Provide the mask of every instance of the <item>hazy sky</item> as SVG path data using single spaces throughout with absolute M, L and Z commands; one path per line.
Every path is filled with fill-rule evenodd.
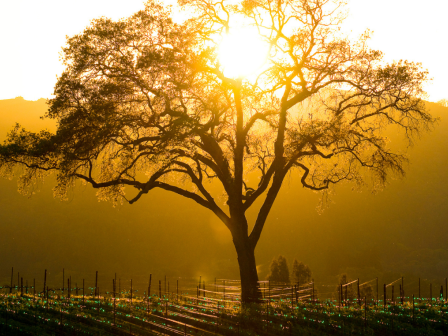
M 100 16 L 106 16 L 116 19 L 128 16 L 143 7 L 144 0 L 0 0 L 0 99 L 7 99 L 22 95 L 25 99 L 32 100 L 50 97 L 58 74 L 62 72 L 63 68 L 59 59 L 59 53 L 65 42 L 65 35 L 70 36 L 82 31 L 85 26 L 93 19 Z M 426 88 L 432 102 L 448 97 L 448 69 L 446 65 L 448 25 L 446 19 L 448 11 L 448 0 L 427 0 L 423 2 L 415 0 L 349 0 L 350 16 L 346 23 L 357 33 L 369 28 L 375 32 L 370 46 L 384 51 L 387 60 L 405 59 L 422 62 L 424 67 L 428 69 L 433 80 Z

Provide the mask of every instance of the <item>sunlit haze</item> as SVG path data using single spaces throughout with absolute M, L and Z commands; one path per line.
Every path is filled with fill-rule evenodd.
M 268 44 L 263 42 L 255 28 L 247 27 L 237 27 L 232 29 L 229 33 L 224 36 L 219 48 L 219 60 L 224 69 L 224 74 L 227 76 L 232 78 L 251 75 L 261 68 L 264 63 L 267 56 L 268 48 Z
M 63 67 L 59 59 L 61 48 L 65 43 L 65 37 L 81 32 L 92 19 L 102 16 L 117 19 L 128 16 L 144 7 L 144 0 L 117 1 L 113 0 L 40 0 L 18 0 L 12 1 L 0 0 L 0 41 L 1 45 L 0 62 L 0 99 L 7 99 L 22 95 L 25 99 L 32 100 L 51 97 L 56 80 L 56 76 L 62 72 Z M 351 0 L 348 6 L 350 13 L 345 25 L 356 34 L 368 28 L 375 32 L 370 45 L 385 52 L 386 61 L 405 59 L 421 62 L 428 69 L 433 81 L 425 86 L 432 102 L 448 97 L 448 68 L 446 64 L 446 46 L 444 42 L 446 29 L 446 14 L 448 10 L 448 1 L 430 0 L 424 2 L 413 0 Z M 247 56 L 240 54 L 235 56 L 222 54 L 221 61 L 235 63 L 234 56 L 246 63 L 239 68 L 247 69 Z M 250 64 L 256 66 L 258 61 L 253 60 Z M 250 46 L 256 42 L 250 40 Z M 176 1 L 165 1 L 172 4 Z
M 170 0 L 0 0 L 0 335 L 94 334 L 139 336 L 169 334 L 230 336 L 343 335 L 448 335 L 448 73 L 446 46 L 448 0 Z

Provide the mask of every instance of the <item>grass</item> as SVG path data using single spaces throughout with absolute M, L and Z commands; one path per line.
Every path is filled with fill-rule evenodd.
M 87 296 L 65 296 L 49 291 L 48 296 L 16 293 L 0 293 L 0 334 L 15 335 L 206 335 L 239 335 L 243 336 L 262 335 L 436 335 L 448 335 L 448 304 L 442 300 L 416 300 L 413 306 L 412 299 L 401 304 L 388 304 L 384 306 L 381 301 L 365 305 L 354 300 L 343 305 L 333 300 L 316 301 L 307 300 L 299 301 L 287 299 L 267 299 L 261 304 L 246 305 L 242 308 L 239 301 L 228 294 L 226 299 L 211 293 L 207 297 L 185 293 L 181 295 L 171 294 L 147 297 L 143 296 L 133 297 L 132 302 L 129 293 L 122 293 L 119 298 L 114 299 L 111 292 L 99 297 Z

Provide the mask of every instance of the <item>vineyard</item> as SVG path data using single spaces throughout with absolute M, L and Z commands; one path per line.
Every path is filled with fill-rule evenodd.
M 100 291 L 97 273 L 94 286 L 89 287 L 72 285 L 71 278 L 63 279 L 63 286 L 54 289 L 47 285 L 45 272 L 44 284 L 38 289 L 33 279 L 33 285 L 23 284 L 23 279 L 18 280 L 19 284 L 0 287 L 0 335 L 242 335 L 439 335 L 448 335 L 448 303 L 441 287 L 440 296 L 425 298 L 404 296 L 404 287 L 402 278 L 382 287 L 381 296 L 377 283 L 376 290 L 363 297 L 361 289 L 369 282 L 360 284 L 358 280 L 333 286 L 335 298 L 323 298 L 325 293 L 319 293 L 314 282 L 294 285 L 270 283 L 262 280 L 259 286 L 262 298 L 261 303 L 242 306 L 239 297 L 240 290 L 239 281 L 218 279 L 206 283 L 201 279 L 176 279 L 173 287 L 166 278 L 153 283 L 151 277 L 142 292 L 140 282 L 138 290 L 131 280 L 126 289 L 122 288 L 121 279 L 111 279 L 109 291 Z M 394 284 L 400 283 L 400 290 L 394 293 Z

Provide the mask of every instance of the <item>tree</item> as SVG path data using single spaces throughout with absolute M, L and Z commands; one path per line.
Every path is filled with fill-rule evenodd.
M 279 255 L 277 259 L 275 257 L 272 261 L 270 265 L 270 271 L 267 277 L 267 280 L 269 280 L 273 282 L 288 283 L 289 283 L 289 269 L 287 263 L 286 258 L 280 255 Z
M 354 42 L 340 34 L 342 0 L 245 0 L 240 3 L 204 0 L 180 0 L 191 17 L 182 23 L 173 23 L 169 10 L 151 0 L 143 10 L 126 19 L 115 21 L 104 18 L 96 19 L 81 33 L 69 38 L 63 52 L 65 70 L 59 78 L 46 117 L 58 120 L 58 128 L 55 134 L 46 131 L 31 133 L 17 126 L 0 149 L 0 164 L 3 176 L 12 176 L 20 165 L 26 169 L 19 179 L 19 191 L 31 192 L 38 181 L 52 173 L 57 175 L 56 195 L 64 198 L 77 179 L 98 189 L 98 198 L 133 204 L 154 189 L 159 188 L 185 197 L 212 211 L 231 232 L 239 262 L 243 302 L 257 301 L 260 297 L 255 258 L 255 250 L 270 211 L 288 173 L 298 174 L 304 188 L 322 192 L 325 201 L 326 191 L 337 183 L 348 181 L 360 186 L 369 184 L 374 190 L 381 188 L 391 174 L 403 175 L 406 156 L 391 150 L 384 132 L 389 125 L 396 125 L 410 142 L 417 133 L 430 127 L 434 121 L 421 99 L 427 74 L 420 65 L 404 61 L 386 64 L 382 61 L 382 52 L 367 48 L 368 32 Z M 219 43 L 236 21 L 254 26 L 269 46 L 268 57 L 262 69 L 255 77 L 227 77 L 218 57 Z M 249 223 L 245 213 L 253 207 L 259 207 L 255 222 Z M 243 55 L 246 50 L 234 50 L 234 54 Z
M 293 263 L 292 276 L 292 282 L 296 284 L 303 285 L 310 282 L 311 280 L 311 271 L 308 265 L 306 265 L 302 262 L 299 262 L 295 259 Z
M 442 106 L 444 107 L 448 107 L 448 99 L 442 99 L 437 102 L 437 103 Z

